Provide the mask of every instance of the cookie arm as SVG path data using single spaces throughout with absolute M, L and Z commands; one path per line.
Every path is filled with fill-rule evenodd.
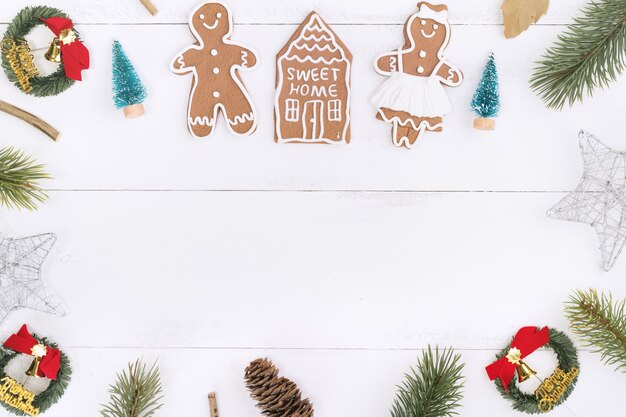
M 176 56 L 172 62 L 171 67 L 172 71 L 178 74 L 186 74 L 192 72 L 195 65 L 195 58 L 197 50 L 193 46 L 182 51 Z
M 252 50 L 245 47 L 241 47 L 240 55 L 241 59 L 240 64 L 242 68 L 248 69 L 253 68 L 257 65 L 258 61 L 257 54 Z
M 441 82 L 449 86 L 458 86 L 462 83 L 463 79 L 463 74 L 458 68 L 454 67 L 446 62 L 443 62 L 438 70 L 437 75 L 440 78 Z
M 376 70 L 381 74 L 385 75 L 389 75 L 394 72 L 398 72 L 398 51 L 387 53 L 382 55 L 377 58 L 375 65 Z

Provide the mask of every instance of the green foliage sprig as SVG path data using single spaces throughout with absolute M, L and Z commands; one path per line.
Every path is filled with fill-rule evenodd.
M 598 293 L 595 289 L 590 289 L 586 292 L 578 290 L 571 295 L 569 300 L 566 304 L 565 312 L 573 332 L 580 337 L 587 346 L 595 348 L 594 353 L 600 353 L 604 362 L 608 365 L 615 366 L 617 371 L 626 372 L 626 300 L 614 302 L 611 294 Z
M 582 101 L 586 93 L 591 96 L 595 88 L 605 88 L 621 74 L 626 67 L 626 0 L 600 0 L 593 1 L 582 10 L 584 16 L 576 19 L 547 51 L 539 62 L 530 81 L 531 89 L 539 94 L 549 108 L 561 110 L 566 103 L 571 106 L 577 101 Z
M 109 387 L 110 399 L 108 404 L 104 405 L 100 413 L 103 417 L 152 417 L 162 406 L 161 400 L 163 398 L 159 371 L 156 361 L 148 371 L 143 360 L 139 359 L 134 363 L 128 363 L 128 369 L 117 375 L 117 382 Z
M 398 393 L 391 412 L 391 417 L 442 417 L 458 415 L 454 410 L 460 406 L 460 402 L 463 396 L 462 391 L 464 384 L 464 379 L 462 372 L 464 365 L 459 354 L 455 354 L 452 349 L 445 349 L 441 352 L 438 347 L 433 350 L 429 346 L 418 361 L 416 368 L 412 369 L 410 374 L 406 374 L 406 380 L 398 389 Z
M 11 148 L 0 149 L 0 204 L 9 208 L 21 208 L 29 210 L 35 210 L 38 203 L 42 203 L 47 199 L 47 195 L 44 190 L 39 187 L 38 181 L 44 179 L 49 179 L 50 177 L 45 171 L 43 165 L 38 165 L 27 155 L 18 150 Z

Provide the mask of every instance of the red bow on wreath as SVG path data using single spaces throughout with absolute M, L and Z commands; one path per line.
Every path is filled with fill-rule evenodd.
M 37 376 L 42 377 L 44 376 L 52 380 L 56 380 L 60 367 L 61 354 L 59 350 L 42 344 L 33 337 L 27 329 L 26 325 L 23 325 L 17 333 L 12 335 L 4 342 L 4 346 L 20 353 L 35 356 L 35 360 L 40 360 L 37 371 Z
M 81 71 L 89 68 L 90 63 L 89 52 L 83 43 L 77 39 L 75 31 L 73 29 L 73 24 L 71 20 L 63 17 L 53 17 L 49 18 L 40 18 L 60 41 L 61 55 L 61 59 L 63 63 L 66 77 L 70 79 L 82 81 Z
M 523 359 L 545 345 L 550 341 L 549 329 L 546 327 L 538 331 L 536 327 L 524 327 L 517 332 L 510 346 L 509 352 L 506 356 L 486 367 L 486 370 L 491 380 L 498 378 L 501 380 L 505 390 L 508 394 L 508 387 L 518 367 Z

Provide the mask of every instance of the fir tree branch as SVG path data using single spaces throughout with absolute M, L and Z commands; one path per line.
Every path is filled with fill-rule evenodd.
M 626 67 L 626 0 L 601 0 L 593 1 L 582 10 L 584 16 L 576 19 L 547 51 L 539 62 L 530 81 L 531 89 L 540 95 L 549 108 L 561 110 L 566 103 L 571 106 L 577 101 L 583 101 L 585 94 L 592 95 L 596 88 L 606 88 L 620 76 Z
M 162 391 L 159 370 L 156 361 L 148 371 L 140 358 L 133 364 L 129 363 L 128 368 L 128 372 L 124 371 L 120 374 L 118 374 L 116 384 L 109 386 L 110 400 L 108 404 L 104 405 L 100 413 L 104 417 L 152 417 L 162 406 Z
M 465 364 L 460 362 L 461 357 L 451 349 L 445 349 L 441 351 L 436 347 L 433 352 L 430 345 L 418 362 L 416 368 L 411 370 L 411 374 L 407 374 L 405 382 L 398 388 L 398 393 L 391 412 L 391 417 L 446 417 L 459 414 L 454 409 L 461 407 L 459 403 L 462 398 L 462 390 L 464 383 L 462 373 Z
M 614 302 L 611 294 L 599 294 L 595 289 L 590 289 L 586 292 L 578 291 L 571 295 L 569 300 L 566 304 L 565 312 L 573 332 L 581 338 L 587 346 L 595 348 L 594 353 L 600 353 L 604 362 L 608 365 L 615 365 L 617 371 L 626 372 L 626 300 Z
M 47 199 L 47 195 L 44 190 L 40 188 L 37 182 L 42 179 L 50 179 L 49 175 L 44 171 L 44 166 L 35 164 L 31 157 L 19 151 L 12 148 L 4 148 L 0 150 L 0 205 L 10 208 L 21 208 L 29 210 L 35 210 L 38 203 L 42 203 Z

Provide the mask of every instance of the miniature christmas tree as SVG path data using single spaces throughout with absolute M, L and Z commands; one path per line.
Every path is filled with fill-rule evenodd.
M 474 121 L 474 128 L 482 130 L 495 130 L 495 121 L 493 118 L 497 117 L 500 109 L 500 101 L 498 77 L 494 54 L 492 53 L 490 56 L 473 99 L 472 98 L 471 106 L 475 113 L 478 117 Z
M 147 93 L 141 81 L 132 64 L 125 53 L 121 45 L 118 41 L 114 41 L 112 53 L 113 57 L 112 65 L 113 69 L 112 79 L 113 85 L 114 104 L 117 109 L 124 109 L 124 114 L 126 118 L 133 118 L 138 117 L 144 114 L 144 108 L 142 104 L 147 97 Z

